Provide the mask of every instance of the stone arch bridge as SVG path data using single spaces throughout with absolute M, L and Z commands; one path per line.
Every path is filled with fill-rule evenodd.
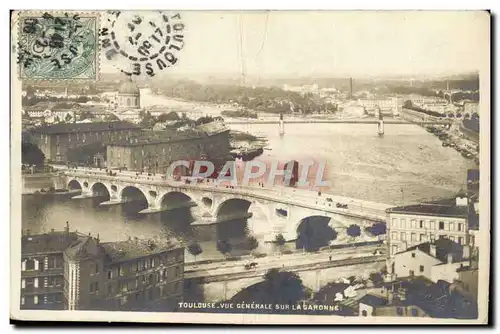
M 56 182 L 59 188 L 72 189 L 81 189 L 81 195 L 73 198 L 84 198 L 102 196 L 109 196 L 109 200 L 101 203 L 101 205 L 122 204 L 137 200 L 147 201 L 147 208 L 140 213 L 152 213 L 196 206 L 199 217 L 191 225 L 211 225 L 237 219 L 249 218 L 256 209 L 264 214 L 269 226 L 266 234 L 271 242 L 277 234 L 282 234 L 287 242 L 297 239 L 297 230 L 302 221 L 310 217 L 323 217 L 333 220 L 340 225 L 358 224 L 362 227 L 370 226 L 377 222 L 385 222 L 385 205 L 374 203 L 362 205 L 350 204 L 349 209 L 336 207 L 335 202 L 325 196 L 300 195 L 293 193 L 281 193 L 277 190 L 249 186 L 227 187 L 223 185 L 217 185 L 213 182 L 193 184 L 170 180 L 166 180 L 163 176 L 144 176 L 129 172 L 121 172 L 115 176 L 111 176 L 97 169 L 92 171 L 75 169 L 61 171 Z

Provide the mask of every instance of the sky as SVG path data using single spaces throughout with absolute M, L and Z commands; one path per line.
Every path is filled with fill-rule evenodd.
M 203 11 L 180 12 L 185 25 L 183 49 L 178 53 L 179 61 L 175 66 L 162 71 L 167 74 L 220 75 L 240 75 L 243 67 L 247 77 L 312 76 L 350 76 L 355 77 L 440 75 L 475 72 L 484 67 L 489 51 L 489 17 L 487 13 L 470 11 L 440 12 L 413 11 L 409 12 L 295 11 Z M 102 67 L 103 72 L 114 72 L 118 68 L 126 66 L 123 59 L 115 62 L 114 66 L 104 59 Z

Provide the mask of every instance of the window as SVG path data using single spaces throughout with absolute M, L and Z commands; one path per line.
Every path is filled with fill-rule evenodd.
M 436 222 L 432 221 L 430 223 L 430 229 L 435 229 L 435 223 Z
M 422 220 L 420 220 L 419 224 L 419 228 L 424 228 L 424 221 Z
M 175 272 L 175 277 L 179 277 L 180 275 L 180 268 L 178 267 L 176 267 Z
M 29 260 L 26 260 L 26 270 L 35 270 L 35 260 L 31 259 L 27 259 Z
M 416 233 L 411 233 L 411 241 L 417 241 Z
M 425 266 L 421 265 L 419 267 L 420 272 L 424 272 L 424 267 Z
M 412 258 L 415 258 L 416 255 L 413 251 L 411 254 Z
M 430 235 L 430 241 L 433 242 L 435 241 L 435 235 L 431 234 Z
M 400 224 L 400 228 L 404 228 L 402 229 L 406 228 L 406 224 L 405 219 L 401 219 Z
M 21 297 L 21 305 L 24 305 L 25 303 L 25 298 L 23 297 Z
M 92 282 L 90 285 L 90 291 L 91 293 L 95 292 L 99 292 L 99 286 L 98 282 Z
M 458 244 L 462 245 L 463 243 L 463 237 L 458 237 Z
M 444 221 L 439 221 L 439 230 L 444 230 Z
M 462 223 L 458 223 L 457 225 L 457 229 L 458 231 L 462 231 Z
M 420 241 L 425 242 L 426 240 L 426 235 L 424 234 L 420 234 Z
M 406 241 L 406 233 L 405 232 L 401 232 L 401 241 Z
M 412 308 L 411 313 L 413 317 L 417 317 L 418 315 L 418 309 Z
M 413 277 L 414 276 L 414 272 L 415 271 L 411 270 L 409 271 L 409 275 Z
M 392 254 L 396 254 L 398 251 L 398 245 L 392 245 L 392 249 L 391 250 Z
M 404 314 L 403 309 L 402 307 L 398 307 L 397 310 L 397 314 L 398 316 L 402 316 Z
M 393 240 L 398 240 L 398 232 L 392 232 L 392 235 L 391 236 Z
M 108 279 L 112 279 L 113 278 L 112 271 L 108 271 L 108 276 L 107 274 L 108 278 Z
M 411 220 L 411 228 L 416 228 L 416 220 Z
M 454 231 L 454 224 L 455 223 L 451 222 L 449 224 L 449 229 L 450 231 Z

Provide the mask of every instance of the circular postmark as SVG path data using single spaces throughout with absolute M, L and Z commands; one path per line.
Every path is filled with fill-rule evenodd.
M 100 44 L 105 57 L 109 61 L 115 61 L 114 65 L 127 75 L 141 75 L 145 74 L 152 77 L 161 71 L 176 64 L 178 60 L 178 53 L 184 47 L 184 24 L 179 13 L 155 12 L 127 12 L 113 11 L 108 13 L 107 25 L 100 30 Z
M 97 16 L 81 16 L 77 14 L 67 13 L 56 15 L 45 13 L 37 16 L 22 17 L 20 21 L 20 28 L 18 44 L 18 61 L 22 78 L 59 79 L 66 79 L 81 78 L 96 79 L 97 33 Z

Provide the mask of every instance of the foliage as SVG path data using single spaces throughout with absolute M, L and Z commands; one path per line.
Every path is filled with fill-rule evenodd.
M 162 122 L 163 123 L 167 121 L 173 121 L 180 120 L 180 118 L 176 112 L 174 111 L 167 113 L 163 113 L 157 117 L 158 122 Z
M 377 285 L 383 282 L 383 278 L 382 273 L 378 272 L 375 272 L 370 274 L 370 280 L 376 285 Z
M 94 118 L 94 116 L 91 112 L 87 110 L 88 111 L 84 111 L 80 113 L 79 119 L 81 120 L 90 119 Z M 110 115 L 112 115 L 111 113 Z
M 38 146 L 30 142 L 26 141 L 22 141 L 22 148 L 21 146 L 22 154 L 22 162 L 23 164 L 34 165 L 42 165 L 44 164 L 45 156 Z
M 282 304 L 294 304 L 296 303 L 305 297 L 304 287 L 301 280 L 296 273 L 285 271 L 281 271 L 275 268 L 268 270 L 264 277 L 263 301 L 271 303 Z
M 196 126 L 213 122 L 214 120 L 214 118 L 210 116 L 203 116 L 199 118 L 195 121 L 195 124 Z
M 349 226 L 346 231 L 348 235 L 353 237 L 357 237 L 361 235 L 361 228 L 357 225 L 353 224 Z
M 286 242 L 286 240 L 282 234 L 279 234 L 275 236 L 275 243 L 281 246 L 285 244 Z
M 229 253 L 232 249 L 232 247 L 230 243 L 226 240 L 218 240 L 216 244 L 217 249 L 220 253 L 225 254 Z
M 65 118 L 65 122 L 69 122 L 68 123 L 72 121 L 73 118 L 71 114 L 67 113 L 69 114 L 66 114 Z
M 198 243 L 191 243 L 187 248 L 188 252 L 194 256 L 196 262 L 196 256 L 200 255 L 203 251 L 201 247 Z
M 257 239 L 253 236 L 250 236 L 247 240 L 248 249 L 251 250 L 253 250 L 257 248 L 259 244 Z

